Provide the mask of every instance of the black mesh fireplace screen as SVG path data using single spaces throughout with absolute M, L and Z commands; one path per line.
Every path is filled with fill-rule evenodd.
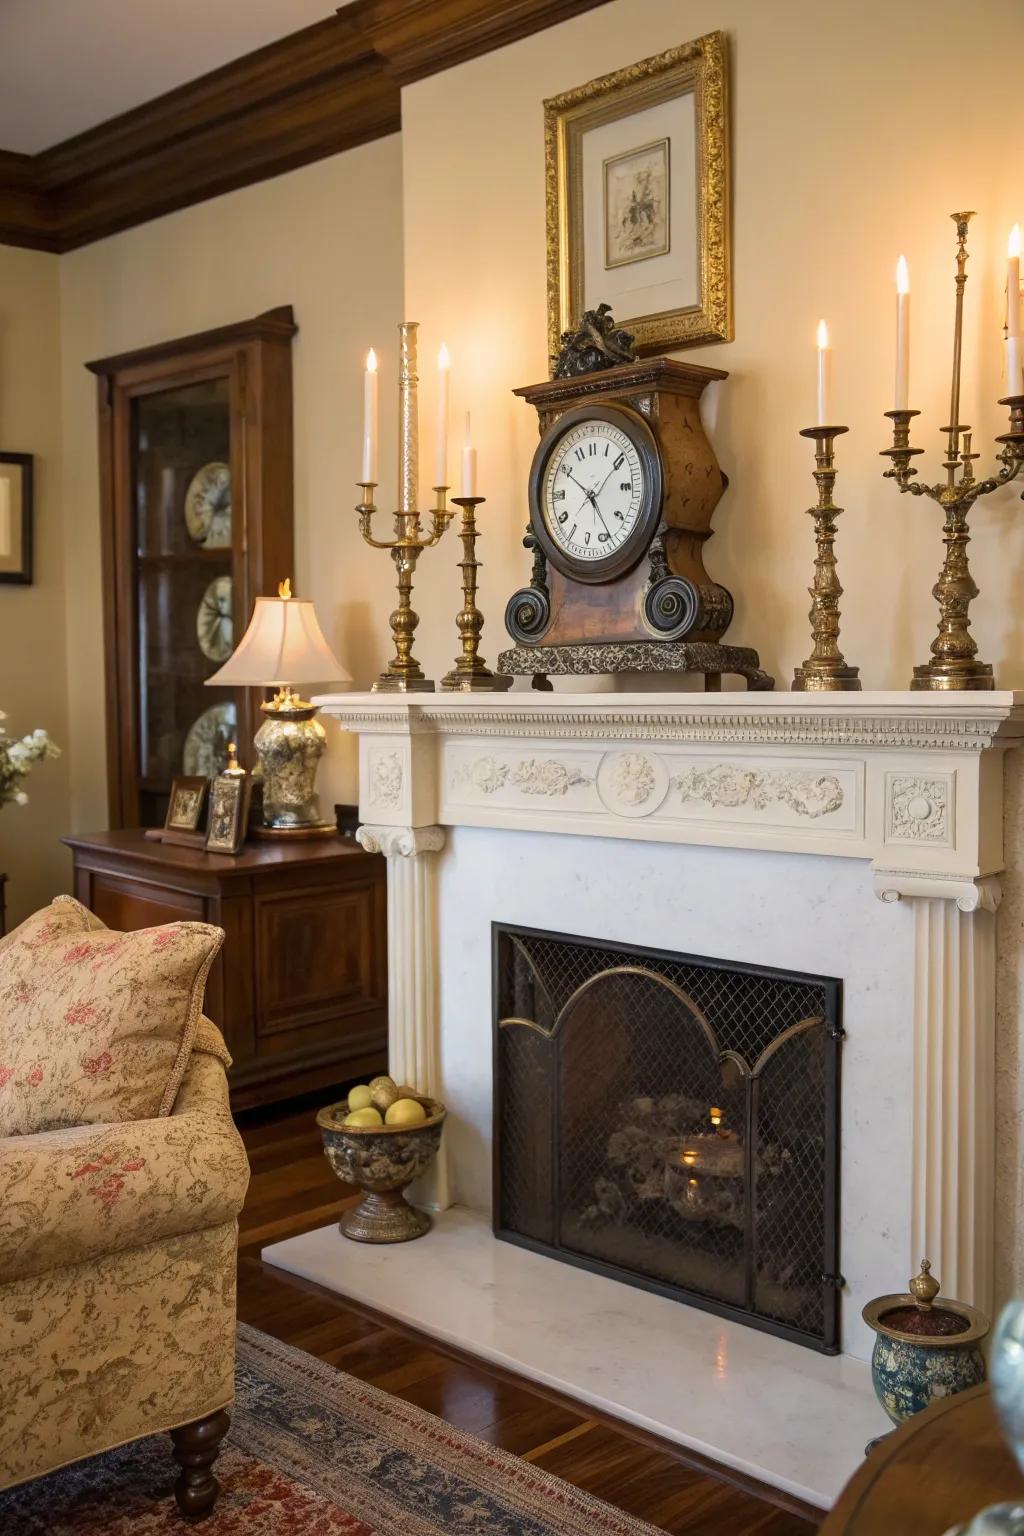
M 494 925 L 495 1051 L 495 1235 L 831 1352 L 837 1351 L 840 982 L 832 979 L 730 964 L 507 926 Z

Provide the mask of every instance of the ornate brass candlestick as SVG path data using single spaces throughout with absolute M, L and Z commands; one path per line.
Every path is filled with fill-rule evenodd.
M 400 338 L 399 509 L 395 514 L 395 538 L 386 541 L 372 536 L 375 482 L 359 482 L 363 497 L 357 507 L 362 538 L 372 547 L 390 550 L 397 572 L 398 605 L 389 617 L 396 653 L 373 687 L 373 691 L 417 692 L 434 691 L 434 681 L 427 679 L 413 653 L 413 638 L 420 619 L 411 606 L 413 580 L 420 553 L 440 541 L 454 514 L 446 505 L 447 486 L 434 487 L 435 502 L 431 533 L 425 536 L 416 506 L 418 474 L 418 432 L 416 402 L 416 321 L 399 324 Z
M 832 502 L 835 480 L 834 439 L 849 429 L 845 426 L 819 426 L 801 430 L 801 435 L 815 440 L 815 478 L 818 489 L 818 504 L 807 511 L 814 518 L 817 549 L 813 586 L 808 589 L 812 604 L 809 615 L 814 643 L 811 655 L 796 670 L 792 685 L 794 691 L 860 690 L 859 668 L 847 664 L 838 644 L 840 625 L 839 599 L 843 591 L 838 578 L 834 545 L 837 518 L 843 510 Z
M 482 497 L 452 497 L 454 504 L 462 508 L 460 536 L 463 547 L 463 557 L 459 564 L 463 574 L 463 606 L 456 618 L 462 649 L 454 668 L 441 680 L 440 687 L 448 691 L 502 691 L 511 687 L 512 677 L 491 673 L 479 655 L 479 642 L 484 620 L 476 602 L 478 561 L 474 555 L 478 533 L 475 518 L 476 508 L 484 501 Z
M 938 502 L 945 512 L 943 535 L 947 552 L 933 593 L 940 609 L 938 633 L 931 646 L 932 660 L 914 668 L 911 689 L 990 689 L 995 687 L 992 666 L 976 659 L 977 645 L 969 630 L 968 609 L 979 590 L 970 573 L 967 554 L 969 535 L 967 516 L 976 499 L 1015 479 L 1024 463 L 1024 395 L 1012 394 L 999 401 L 1010 409 L 1009 431 L 995 440 L 1004 445 L 996 457 L 1001 466 L 992 477 L 979 481 L 974 478 L 970 428 L 959 422 L 963 302 L 967 261 L 966 238 L 971 211 L 951 214 L 957 232 L 955 324 L 950 413 L 950 424 L 940 430 L 947 435 L 946 482 L 929 486 L 912 481 L 917 472 L 910 460 L 922 450 L 910 446 L 910 420 L 920 412 L 906 408 L 884 413 L 893 421 L 893 446 L 881 452 L 893 461 L 884 477 L 894 479 L 901 492 L 927 496 Z

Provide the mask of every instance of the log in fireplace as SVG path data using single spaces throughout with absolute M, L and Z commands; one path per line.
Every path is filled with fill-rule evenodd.
M 834 1354 L 838 1349 L 838 1193 L 841 984 L 839 980 L 494 924 L 494 1230 L 499 1237 Z

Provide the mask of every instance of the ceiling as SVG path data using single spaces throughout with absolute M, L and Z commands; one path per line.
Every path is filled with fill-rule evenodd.
M 333 15 L 338 7 L 329 0 L 153 0 L 0 0 L 0 150 L 36 153 L 286 35 Z

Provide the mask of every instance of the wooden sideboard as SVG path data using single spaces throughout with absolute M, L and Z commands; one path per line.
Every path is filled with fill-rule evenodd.
M 987 1384 L 948 1398 L 939 1399 L 879 1441 L 851 1479 L 820 1530 L 819 1536 L 940 1536 L 959 1523 L 968 1521 L 985 1506 L 1002 1501 L 1024 1500 L 1024 1481 L 999 1427 Z
M 180 919 L 207 921 L 225 929 L 225 944 L 208 978 L 205 1011 L 222 1029 L 235 1062 L 230 1073 L 232 1104 L 237 1109 L 274 1101 L 385 1069 L 387 1032 L 386 861 L 344 838 L 248 844 L 235 858 L 147 840 L 141 830 L 120 830 L 65 838 L 74 853 L 74 894 L 110 928 L 130 930 Z

